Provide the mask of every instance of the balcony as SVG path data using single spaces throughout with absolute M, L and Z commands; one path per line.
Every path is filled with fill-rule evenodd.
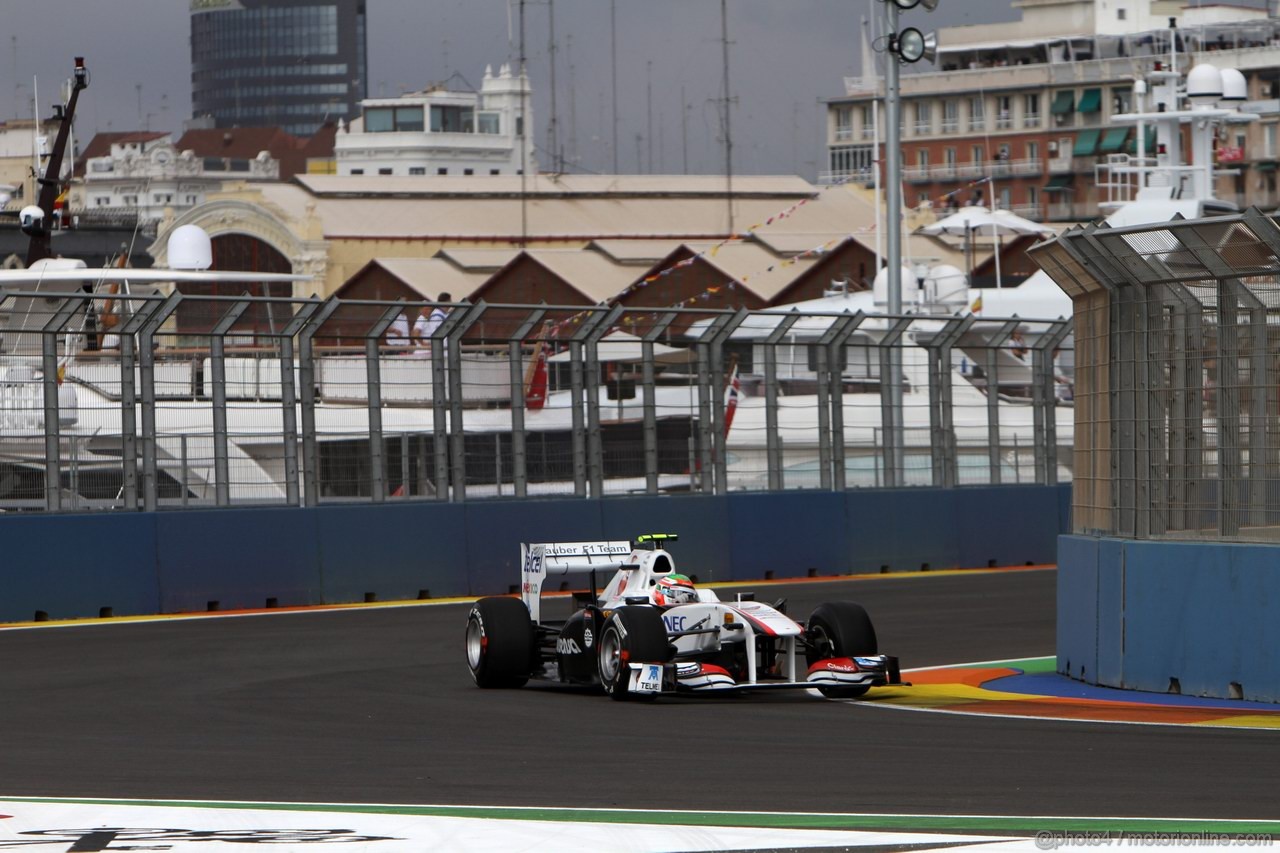
M 958 119 L 952 118 L 944 118 L 941 125 L 941 130 L 943 134 L 951 133 L 955 133 L 959 131 L 960 124 Z
M 1038 128 L 1041 124 L 1041 115 L 1038 113 L 1026 113 L 1023 118 L 1023 128 Z
M 986 127 L 986 122 L 984 117 L 978 116 L 980 117 L 971 117 L 968 121 L 968 130 L 971 132 L 976 132 L 985 131 Z
M 903 180 L 910 182 L 942 182 L 973 179 L 988 176 L 1001 178 L 1024 176 L 1035 176 L 1043 173 L 1043 163 L 1038 159 L 1020 159 L 1016 160 L 997 160 L 974 162 L 947 163 L 931 166 L 917 165 L 903 169 Z
M 933 131 L 932 121 L 927 120 L 917 120 L 914 125 L 914 133 L 918 136 L 922 136 L 931 135 Z
M 834 141 L 837 143 L 854 141 L 854 132 L 852 126 L 837 126 L 834 132 Z
M 1013 120 L 1012 116 L 1006 113 L 1001 113 L 996 120 L 996 130 L 1007 130 L 1013 128 Z
M 863 141 L 875 141 L 875 127 L 871 125 L 864 125 L 860 130 L 860 139 Z

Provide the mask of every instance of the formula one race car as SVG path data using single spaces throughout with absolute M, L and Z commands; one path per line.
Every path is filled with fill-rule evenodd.
M 819 604 L 803 626 L 785 615 L 785 601 L 769 606 L 741 593 L 733 602 L 722 602 L 712 590 L 697 588 L 686 576 L 676 573 L 674 561 L 664 545 L 678 537 L 666 534 L 638 536 L 635 547 L 624 541 L 530 544 L 521 546 L 522 577 L 521 600 L 499 597 L 478 599 L 469 613 L 466 631 L 466 660 L 476 684 L 483 688 L 518 688 L 531 679 L 583 685 L 600 685 L 613 699 L 650 698 L 663 693 L 709 693 L 813 687 L 829 698 L 851 698 L 863 695 L 870 687 L 901 683 L 897 658 L 878 654 L 875 631 L 865 609 L 851 601 Z M 590 594 L 575 596 L 581 606 L 564 621 L 541 620 L 541 593 L 546 577 L 574 573 L 590 575 Z M 602 592 L 597 593 L 596 572 L 616 571 Z M 798 670 L 798 657 L 802 652 L 807 666 L 802 677 Z

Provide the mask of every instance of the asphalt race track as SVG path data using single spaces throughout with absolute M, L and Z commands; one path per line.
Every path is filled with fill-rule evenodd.
M 557 806 L 914 813 L 1273 818 L 1280 772 L 1273 732 L 962 717 L 811 698 L 803 692 L 713 699 L 666 699 L 650 704 L 618 703 L 591 693 L 547 687 L 483 692 L 472 685 L 463 660 L 464 604 L 1 631 L 0 793 L 22 796 Z M 861 600 L 876 621 L 882 651 L 900 655 L 904 668 L 1053 653 L 1055 572 L 1043 570 L 911 577 L 768 586 L 758 598 L 789 597 L 791 614 L 803 617 L 819 600 Z

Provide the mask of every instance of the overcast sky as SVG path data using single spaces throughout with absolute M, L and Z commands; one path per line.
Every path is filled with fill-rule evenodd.
M 84 55 L 92 74 L 91 87 L 82 94 L 77 131 L 83 143 L 92 132 L 146 129 L 181 132 L 182 121 L 190 116 L 189 12 L 187 0 L 45 0 L 15 3 L 4 17 L 10 37 L 0 90 L 0 117 L 30 117 L 33 76 L 38 78 L 40 101 L 46 114 L 76 55 Z M 879 0 L 729 0 L 730 88 L 735 100 L 732 122 L 737 173 L 794 173 L 814 178 L 822 155 L 823 98 L 843 94 L 842 76 L 858 73 L 859 22 Z M 618 0 L 619 172 L 681 173 L 686 154 L 690 173 L 722 173 L 724 165 L 716 100 L 721 92 L 720 3 L 716 0 Z M 458 73 L 477 88 L 485 65 L 505 62 L 516 48 L 509 42 L 507 0 L 368 0 L 370 95 L 394 95 Z M 610 25 L 610 0 L 555 0 L 557 113 L 562 149 L 582 171 L 612 172 Z M 536 143 L 545 149 L 550 114 L 548 1 L 526 3 L 526 50 L 534 93 Z M 902 23 L 923 29 L 1017 18 L 1009 0 L 943 0 L 933 14 L 919 8 L 902 14 Z M 539 153 L 540 166 L 547 169 L 552 157 Z M 518 17 L 512 0 L 513 31 Z

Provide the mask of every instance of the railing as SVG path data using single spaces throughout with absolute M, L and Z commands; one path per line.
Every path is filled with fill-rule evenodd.
M 912 315 L 649 308 L 457 304 L 428 339 L 407 342 L 392 329 L 399 315 L 427 306 L 362 301 L 170 296 L 129 297 L 126 313 L 108 334 L 95 332 L 100 298 L 83 293 L 9 293 L 0 362 L 0 507 L 9 510 L 112 510 L 424 500 L 456 502 L 494 497 L 688 493 L 1056 481 L 1070 476 L 1069 460 L 1057 451 L 1071 436 L 1071 369 L 1066 322 L 953 316 L 966 298 L 912 287 L 932 301 L 911 305 Z M 900 409 L 892 406 L 884 372 L 894 350 L 904 370 Z M 736 401 L 728 391 L 730 374 L 737 375 Z
M 854 140 L 854 132 L 852 126 L 838 126 L 834 132 L 834 141 L 838 143 L 841 142 L 848 142 Z
M 1039 128 L 1041 121 L 1041 115 L 1038 113 L 1025 113 L 1023 119 L 1023 128 Z

